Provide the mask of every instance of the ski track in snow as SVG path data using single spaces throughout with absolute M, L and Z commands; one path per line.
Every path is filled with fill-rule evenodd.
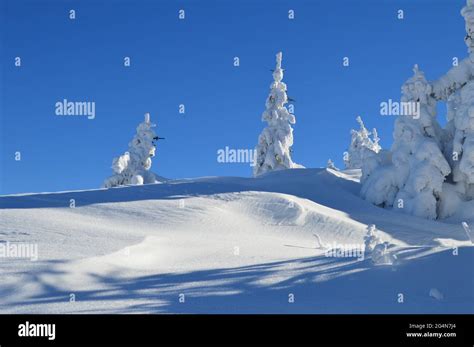
M 405 313 L 474 313 L 474 250 L 459 220 L 452 218 L 447 222 L 425 220 L 376 207 L 359 198 L 358 170 L 339 171 L 319 169 L 295 169 L 270 173 L 257 178 L 213 177 L 176 180 L 162 184 L 68 192 L 0 196 L 0 241 L 32 243 L 38 244 L 39 257 L 37 261 L 0 258 L 0 313 Z M 375 224 L 383 241 L 389 241 L 400 262 L 392 266 L 374 266 L 369 259 L 326 257 L 314 236 L 318 234 L 324 244 L 363 244 L 367 224 Z M 432 298 L 432 287 L 443 294 L 441 299 Z M 69 208 L 70 199 L 75 199 L 76 208 Z M 404 297 L 403 304 L 397 301 L 400 292 Z M 288 302 L 289 294 L 294 294 L 294 303 Z M 458 255 L 453 255 L 453 247 L 457 247 Z

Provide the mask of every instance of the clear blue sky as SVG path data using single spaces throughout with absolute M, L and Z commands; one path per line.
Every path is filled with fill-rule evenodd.
M 217 162 L 217 150 L 226 146 L 233 148 L 253 148 L 264 125 L 261 121 L 277 51 L 283 51 L 284 82 L 288 85 L 289 95 L 296 99 L 293 160 L 307 167 L 322 167 L 330 157 L 342 167 L 342 154 L 349 144 L 351 127 L 356 127 L 355 117 L 360 114 L 369 128 L 377 127 L 384 148 L 391 146 L 394 117 L 379 116 L 379 102 L 400 98 L 400 86 L 412 73 L 412 66 L 417 62 L 429 80 L 436 79 L 451 67 L 453 57 L 466 58 L 464 21 L 460 14 L 464 0 L 444 0 L 284 1 L 278 0 L 108 1 L 0 0 L 1 58 L 1 151 L 0 194 L 97 188 L 110 173 L 111 160 L 124 152 L 145 112 L 150 112 L 159 134 L 167 139 L 159 142 L 152 170 L 162 176 L 173 178 L 205 176 L 251 176 L 249 164 L 222 164 Z M 59 117 L 55 115 L 55 103 L 65 98 L 72 101 L 95 101 L 97 118 L 88 121 L 85 117 Z M 181 8 L 186 10 L 186 21 L 178 20 L 178 12 Z M 131 56 L 131 67 L 125 68 L 122 61 L 125 56 Z M 186 105 L 186 115 L 178 114 L 178 106 L 181 102 Z M 21 69 L 13 66 L 16 55 L 22 58 Z M 405 20 L 397 20 L 397 9 L 404 9 Z M 296 18 L 292 21 L 287 18 L 288 9 L 294 9 Z M 343 56 L 350 57 L 350 67 L 342 67 Z M 70 9 L 76 10 L 76 19 L 72 21 L 67 16 Z M 240 67 L 233 67 L 233 56 L 240 57 Z M 22 161 L 14 161 L 15 151 L 21 151 Z

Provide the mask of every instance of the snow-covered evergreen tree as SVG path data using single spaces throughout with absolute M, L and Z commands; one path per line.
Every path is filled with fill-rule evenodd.
M 270 93 L 266 101 L 266 109 L 262 115 L 262 121 L 266 121 L 268 125 L 262 132 L 259 137 L 256 149 L 256 157 L 254 169 L 254 177 L 270 171 L 300 167 L 300 165 L 294 163 L 291 158 L 291 147 L 293 144 L 293 130 L 291 125 L 296 123 L 295 116 L 289 112 L 285 105 L 288 101 L 286 84 L 282 82 L 283 76 L 283 70 L 281 65 L 282 59 L 282 54 L 280 51 L 276 56 L 276 66 L 273 72 L 273 76 L 274 80 L 270 87 Z
M 460 62 L 439 79 L 433 82 L 433 96 L 438 100 L 447 101 L 447 124 L 444 139 L 444 154 L 452 169 L 452 176 L 448 177 L 449 182 L 445 184 L 441 199 L 440 217 L 447 217 L 461 210 L 463 205 L 467 205 L 474 200 L 474 114 L 472 110 L 474 105 L 474 14 L 474 0 L 468 0 L 466 6 L 462 9 L 461 13 L 465 20 L 466 33 L 465 42 L 468 48 L 469 56 Z
M 372 157 L 374 153 L 378 153 L 381 149 L 380 145 L 378 144 L 380 139 L 375 128 L 372 133 L 367 130 L 360 116 L 355 119 L 359 123 L 360 129 L 358 130 L 351 129 L 351 143 L 349 148 L 344 157 L 344 161 L 346 169 L 361 169 L 368 157 Z M 371 140 L 370 135 L 374 135 Z
M 379 236 L 376 226 L 372 224 L 373 225 L 368 225 L 367 230 L 366 236 L 364 236 L 365 252 L 365 256 L 370 256 L 373 264 L 378 265 L 390 265 L 394 263 L 397 259 L 396 255 L 392 254 L 389 250 L 390 242 L 383 242 Z
M 327 166 L 328 169 L 337 170 L 338 170 L 337 168 L 332 160 L 333 159 L 328 159 Z
M 420 107 L 418 117 L 399 116 L 395 122 L 394 141 L 390 154 L 390 160 L 377 162 L 367 173 L 363 171 L 363 177 L 361 195 L 375 204 L 385 206 L 393 206 L 401 211 L 426 218 L 443 218 L 466 209 L 473 209 L 470 203 L 474 198 L 474 110 L 474 47 L 474 0 L 467 0 L 467 4 L 461 11 L 466 23 L 466 34 L 465 41 L 470 55 L 436 81 L 429 83 L 416 65 L 415 75 L 405 83 L 402 89 L 402 102 L 418 102 Z M 445 129 L 441 128 L 436 119 L 436 103 L 439 99 L 447 102 L 447 124 Z
M 431 85 L 427 82 L 423 73 L 415 64 L 414 75 L 402 86 L 402 96 L 401 101 L 405 103 L 418 103 L 418 107 L 412 107 L 413 110 L 418 109 L 420 114 L 402 115 L 396 119 L 394 133 L 394 142 L 392 146 L 391 165 L 381 168 L 369 176 L 362 188 L 362 195 L 373 203 L 386 206 L 394 206 L 404 212 L 425 218 L 436 219 L 438 203 L 445 178 L 450 172 L 450 167 L 444 157 L 440 146 L 442 132 L 436 120 L 436 102 L 431 96 Z
M 402 102 L 419 103 L 419 114 L 412 116 L 399 116 L 395 123 L 393 153 L 392 160 L 397 170 L 399 180 L 398 185 L 399 191 L 396 197 L 396 207 L 403 212 L 430 219 L 436 219 L 438 214 L 438 203 L 442 190 L 443 183 L 451 171 L 450 167 L 443 154 L 441 141 L 442 131 L 436 119 L 436 101 L 431 96 L 431 86 L 415 64 L 414 75 L 402 86 Z
M 153 129 L 156 125 L 151 122 L 149 113 L 146 113 L 144 121 L 138 125 L 135 136 L 129 144 L 129 148 L 127 152 L 113 160 L 112 167 L 114 174 L 105 180 L 103 187 L 107 188 L 125 185 L 137 185 L 162 182 L 162 178 L 150 171 L 152 164 L 151 158 L 155 156 L 156 144 L 158 137 Z
M 376 245 L 382 243 L 382 242 L 378 234 L 376 226 L 373 224 L 367 226 L 366 230 L 367 230 L 366 236 L 364 236 L 365 252 L 367 254 L 371 254 L 371 253 L 374 249 Z

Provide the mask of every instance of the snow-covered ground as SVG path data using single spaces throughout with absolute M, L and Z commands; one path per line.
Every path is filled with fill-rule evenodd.
M 474 219 L 464 220 L 454 217 L 444 222 L 426 220 L 375 207 L 359 197 L 359 170 L 341 172 L 323 169 L 294 169 L 267 174 L 257 178 L 211 177 L 170 181 L 166 183 L 96 190 L 0 196 L 0 240 L 12 244 L 24 243 L 38 246 L 38 261 L 0 257 L 0 313 L 403 313 L 474 313 L 474 249 L 460 222 L 474 223 Z M 381 239 L 392 244 L 390 251 L 399 259 L 394 265 L 373 265 L 370 258 L 327 257 L 326 249 L 363 244 L 368 224 L 376 224 Z M 314 234 L 319 236 L 326 250 L 321 248 Z M 76 207 L 70 208 L 72 198 Z

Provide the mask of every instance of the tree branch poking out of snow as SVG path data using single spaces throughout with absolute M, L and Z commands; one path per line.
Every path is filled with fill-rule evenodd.
M 468 237 L 472 244 L 474 244 L 474 232 L 472 231 L 471 230 L 469 226 L 466 222 L 462 222 L 462 226 L 467 236 Z
M 151 122 L 149 113 L 146 113 L 144 121 L 138 125 L 135 136 L 129 144 L 129 150 L 122 155 L 113 159 L 112 167 L 114 174 L 105 180 L 103 187 L 107 188 L 125 185 L 139 185 L 153 183 L 158 183 L 161 181 L 159 176 L 150 171 L 152 164 L 151 158 L 155 156 L 156 145 L 155 141 L 159 139 L 153 129 L 156 125 Z
M 259 137 L 256 149 L 256 156 L 254 170 L 254 177 L 264 173 L 277 170 L 296 168 L 301 166 L 293 162 L 291 158 L 291 147 L 293 144 L 293 128 L 290 126 L 296 122 L 294 115 L 289 112 L 285 105 L 288 101 L 286 84 L 282 82 L 283 76 L 283 70 L 281 66 L 282 58 L 282 54 L 280 51 L 276 56 L 276 66 L 273 72 L 273 76 L 274 80 L 270 87 L 270 93 L 266 101 L 266 109 L 262 115 L 262 121 L 266 121 L 268 125 L 262 132 Z
M 317 243 L 319 244 L 316 245 L 316 249 L 327 249 L 328 247 L 324 244 L 323 243 L 320 236 L 318 235 L 320 234 L 314 233 L 313 232 L 313 236 L 317 239 Z

